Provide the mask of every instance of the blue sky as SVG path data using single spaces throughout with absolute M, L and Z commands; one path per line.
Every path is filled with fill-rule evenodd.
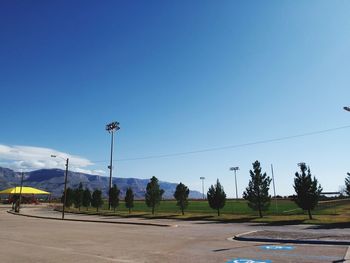
M 248 182 L 251 165 L 256 159 L 261 162 L 263 170 L 270 174 L 270 163 L 274 165 L 277 193 L 284 195 L 293 193 L 292 185 L 298 162 L 306 162 L 326 191 L 338 191 L 350 169 L 349 160 L 350 128 L 293 139 L 229 149 L 160 158 L 123 161 L 117 160 L 186 152 L 247 143 L 318 131 L 350 125 L 350 113 L 341 109 L 350 103 L 350 22 L 349 18 L 350 2 L 344 1 L 96 1 L 2 1 L 0 5 L 0 83 L 1 95 L 0 164 L 14 169 L 63 168 L 63 163 L 49 158 L 50 152 L 73 158 L 72 169 L 95 171 L 108 174 L 107 168 L 109 157 L 110 137 L 104 129 L 107 123 L 115 120 L 120 122 L 121 130 L 116 134 L 114 176 L 146 178 L 157 176 L 160 180 L 185 183 L 192 189 L 201 190 L 200 176 L 205 176 L 206 189 L 219 178 L 229 196 L 234 196 L 234 181 L 229 166 L 239 166 L 238 185 L 240 196 Z

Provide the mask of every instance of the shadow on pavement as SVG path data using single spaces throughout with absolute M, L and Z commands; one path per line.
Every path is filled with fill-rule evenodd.
M 241 218 L 225 220 L 218 220 L 212 219 L 211 221 L 203 222 L 197 222 L 197 224 L 220 224 L 237 223 L 246 223 L 250 222 L 256 218 L 247 217 L 245 218 Z M 213 218 L 213 216 L 207 216 L 202 218 L 203 220 Z M 193 221 L 197 220 L 201 220 L 197 218 L 199 217 L 194 218 L 196 219 L 188 219 Z
M 253 224 L 256 226 L 275 226 L 292 225 L 296 225 L 303 224 L 305 220 L 301 219 L 303 220 L 283 220 L 271 222 L 266 222 L 258 224 Z
M 307 228 L 311 229 L 337 229 L 335 228 L 341 229 L 350 228 L 350 222 L 344 222 L 342 223 L 332 223 L 324 225 L 314 225 Z

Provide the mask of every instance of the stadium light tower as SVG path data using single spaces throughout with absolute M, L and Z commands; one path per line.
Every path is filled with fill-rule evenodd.
M 202 189 L 203 201 L 205 199 L 204 190 L 204 183 L 205 177 L 200 177 L 200 178 L 202 181 Z
M 113 159 L 113 152 L 114 136 L 114 132 L 119 130 L 120 129 L 119 124 L 119 122 L 115 122 L 117 121 L 113 122 L 112 122 L 106 125 L 106 129 L 111 135 L 111 145 L 110 160 L 110 164 L 108 167 L 110 170 L 110 176 L 109 185 L 108 198 L 109 196 L 109 191 L 111 190 L 112 186 L 112 177 Z M 111 201 L 109 197 L 109 211 L 111 208 Z
M 239 171 L 239 167 L 232 167 L 231 166 L 230 171 L 234 171 L 235 178 L 235 182 L 236 196 L 236 200 L 238 200 L 238 195 L 237 184 L 236 173 L 238 169 Z
M 54 155 L 51 155 L 51 157 L 55 158 L 57 157 L 62 159 L 66 161 L 66 166 L 65 164 L 66 168 L 65 174 L 64 187 L 64 198 L 63 203 L 62 216 L 62 220 L 64 220 L 65 210 L 66 203 L 67 197 L 67 180 L 68 172 L 69 158 L 66 158 L 66 159 L 62 157 Z

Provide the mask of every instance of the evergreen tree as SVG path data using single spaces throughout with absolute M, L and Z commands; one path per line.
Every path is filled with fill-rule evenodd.
M 103 203 L 102 196 L 102 192 L 99 190 L 95 190 L 92 195 L 91 205 L 97 209 L 97 213 L 98 212 L 100 207 L 101 207 Z
M 174 197 L 177 201 L 177 206 L 179 206 L 182 212 L 182 215 L 184 215 L 184 211 L 186 207 L 187 209 L 188 203 L 189 190 L 188 187 L 180 182 L 177 186 L 176 189 L 175 194 L 174 192 Z
M 315 208 L 319 200 L 320 195 L 322 191 L 322 187 L 318 183 L 317 179 L 315 177 L 312 179 L 310 168 L 307 168 L 305 163 L 299 163 L 301 173 L 295 172 L 294 187 L 296 194 L 294 198 L 295 203 L 302 209 L 308 211 L 309 219 L 312 219 L 311 211 Z
M 207 193 L 207 197 L 209 205 L 212 209 L 216 209 L 217 211 L 218 216 L 220 216 L 220 209 L 224 207 L 226 202 L 226 195 L 223 188 L 220 183 L 218 179 L 217 178 L 217 183 L 213 186 L 212 184 Z
M 67 194 L 65 206 L 66 207 L 68 208 L 71 207 L 74 201 L 74 190 L 69 187 L 66 190 L 66 196 Z M 64 191 L 61 198 L 62 205 L 64 202 Z
M 79 209 L 79 212 L 83 201 L 83 194 L 84 192 L 82 183 L 79 183 L 79 187 L 75 189 L 74 190 L 74 206 Z
M 91 203 L 91 199 L 92 199 L 90 190 L 87 188 L 86 188 L 83 193 L 83 199 L 82 204 L 88 211 L 89 206 L 90 208 Z
M 126 192 L 125 199 L 125 204 L 126 208 L 130 209 L 129 210 L 129 215 L 131 212 L 131 208 L 135 207 L 134 206 L 134 196 L 133 191 L 131 187 L 129 187 Z
M 160 189 L 160 186 L 157 178 L 153 176 L 150 180 L 151 181 L 147 184 L 145 196 L 145 201 L 147 206 L 152 208 L 152 215 L 154 214 L 155 208 L 160 202 L 162 198 L 164 191 L 163 189 Z
M 271 181 L 271 178 L 266 175 L 266 173 L 262 174 L 261 169 L 260 162 L 256 160 L 253 164 L 253 170 L 254 171 L 250 170 L 250 176 L 251 178 L 245 192 L 243 194 L 243 198 L 248 201 L 248 206 L 255 211 L 258 211 L 260 217 L 263 217 L 262 211 L 266 211 L 270 204 L 271 197 L 268 192 Z
M 350 173 L 347 173 L 348 176 L 345 178 L 345 191 L 348 196 L 350 196 Z
M 114 210 L 114 213 L 116 209 L 119 205 L 119 202 L 120 198 L 119 200 L 120 191 L 115 183 L 111 189 L 110 188 L 109 195 L 109 199 L 111 206 Z

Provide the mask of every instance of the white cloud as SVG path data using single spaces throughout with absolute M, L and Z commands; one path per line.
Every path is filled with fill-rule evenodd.
M 64 169 L 67 157 L 69 159 L 69 169 L 73 171 L 86 173 L 93 174 L 104 174 L 105 172 L 101 170 L 96 170 L 88 169 L 88 167 L 94 165 L 91 161 L 85 158 L 79 156 L 73 155 L 48 148 L 37 147 L 27 146 L 17 146 L 19 145 L 12 146 L 4 145 L 0 144 L 0 166 L 5 167 L 12 169 L 16 171 L 29 171 L 39 169 L 46 169 L 55 168 Z M 55 158 L 51 157 L 51 155 L 57 156 Z
M 79 168 L 75 168 L 75 172 L 78 172 L 87 174 L 100 175 L 104 175 L 105 173 L 105 171 L 101 170 L 95 170 L 87 169 Z

